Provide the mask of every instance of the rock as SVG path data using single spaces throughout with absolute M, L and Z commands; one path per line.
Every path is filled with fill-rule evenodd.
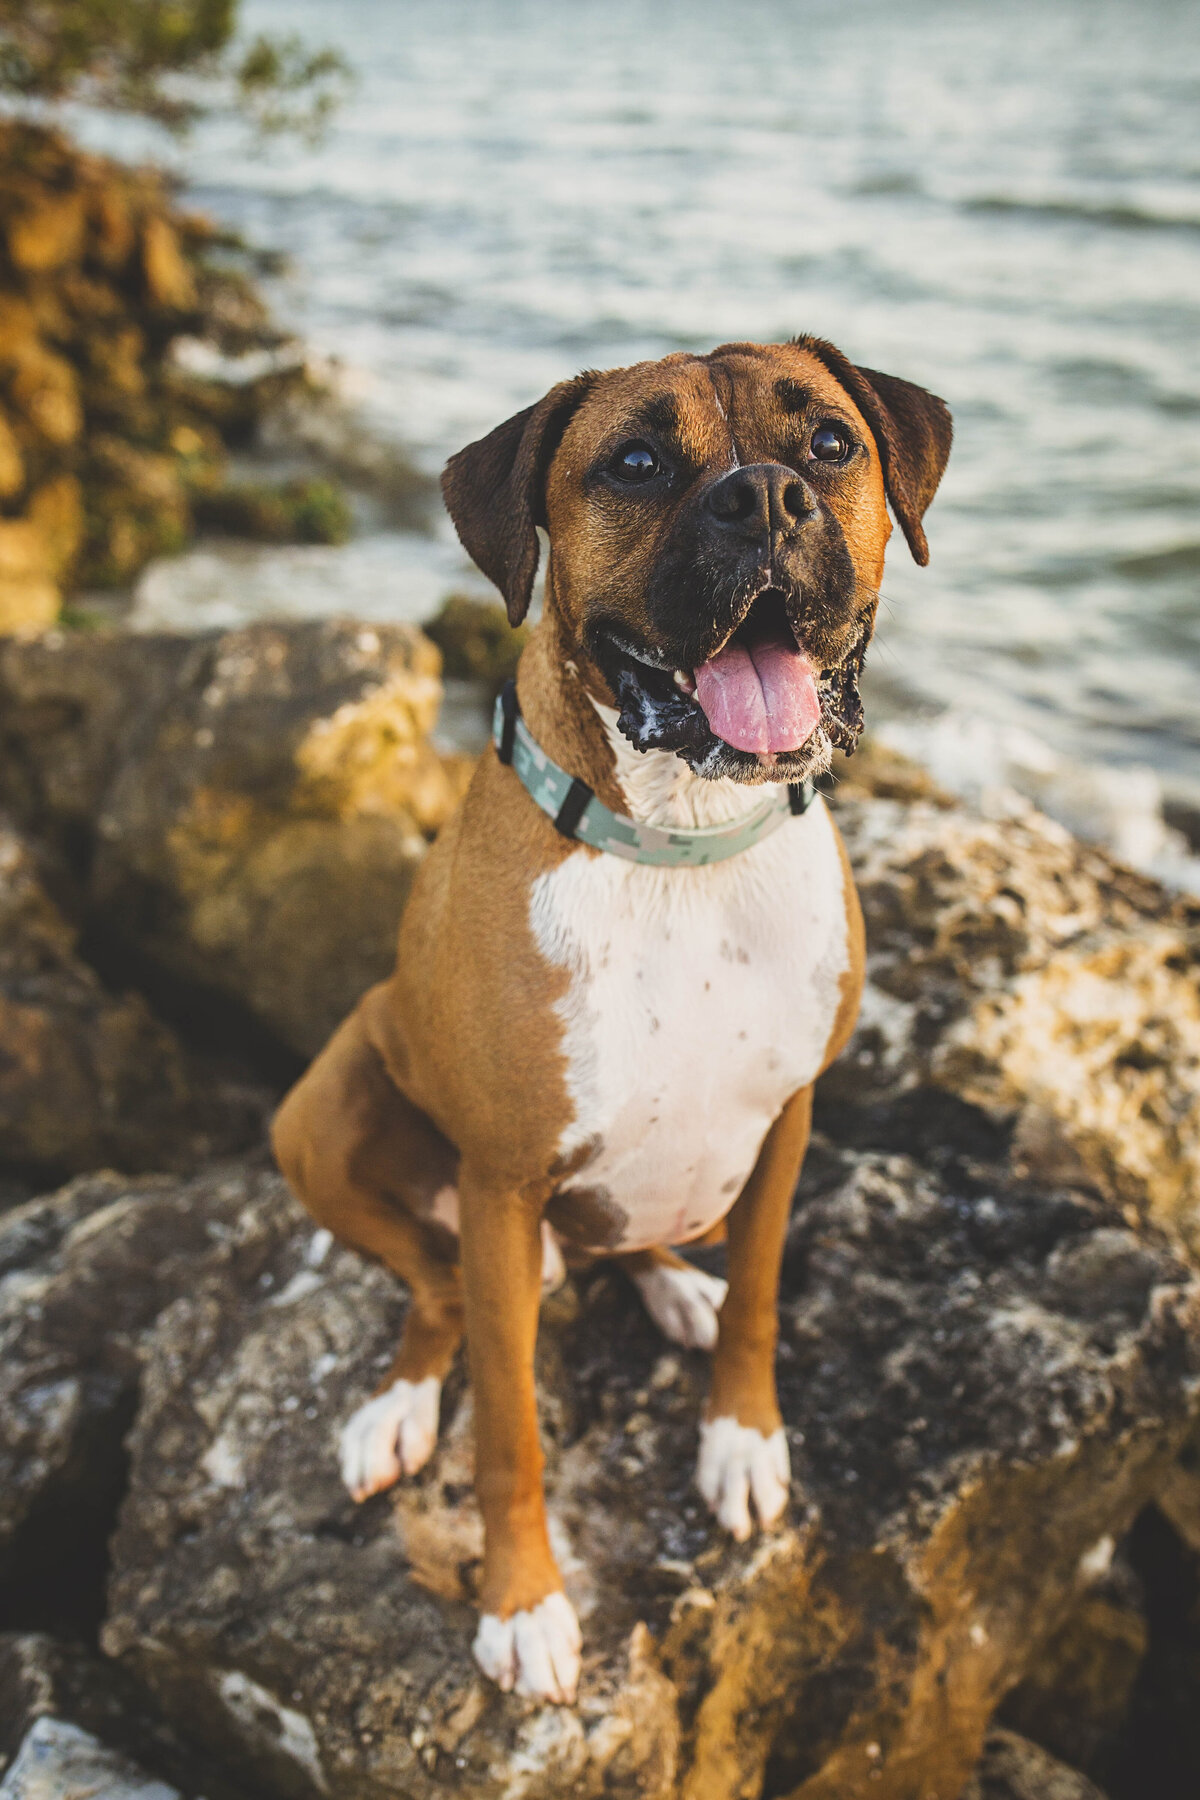
M 46 544 L 37 526 L 31 521 L 0 519 L 0 635 L 43 631 L 57 619 L 60 603 L 59 590 L 52 576 Z
M 85 223 L 85 196 L 79 191 L 39 193 L 28 183 L 7 220 L 7 252 L 16 268 L 27 273 L 40 273 L 57 268 L 78 258 L 83 246 Z
M 515 675 L 518 660 L 529 634 L 528 627 L 511 627 L 504 607 L 496 602 L 482 601 L 467 595 L 449 595 L 436 616 L 425 625 L 426 632 L 442 652 L 444 672 L 448 678 L 479 681 L 497 693 L 506 680 Z
M 4 1774 L 39 1721 L 54 1721 L 82 1731 L 105 1748 L 105 1752 L 140 1767 L 195 1800 L 249 1800 L 244 1790 L 232 1785 L 198 1746 L 185 1743 L 147 1706 L 147 1700 L 124 1670 L 76 1641 L 60 1640 L 37 1632 L 0 1632 L 0 1777 Z M 64 1792 L 62 1800 L 81 1800 L 97 1791 L 88 1786 L 82 1795 L 75 1787 Z M 98 1791 L 97 1800 L 112 1793 L 106 1781 Z
M 297 387 L 313 387 L 296 354 L 280 359 L 286 337 L 273 327 L 245 272 L 229 266 L 238 246 L 226 237 L 219 262 L 212 257 L 215 228 L 177 208 L 164 178 L 82 152 L 56 130 L 11 117 L 0 121 L 0 491 L 13 520 L 49 532 L 45 559 L 68 590 L 79 579 L 93 586 L 125 583 L 155 554 L 183 547 L 195 528 L 192 506 L 223 474 L 228 446 L 250 444 L 267 414 Z M 217 357 L 255 352 L 276 366 L 262 383 L 229 382 L 219 371 L 184 376 L 174 354 L 181 342 L 206 347 Z M 81 487 L 83 507 L 48 506 L 44 497 L 68 479 Z M 13 608 L 0 596 L 0 633 Z
M 196 283 L 192 270 L 182 253 L 178 237 L 170 222 L 159 214 L 147 218 L 143 231 L 142 255 L 147 291 L 153 304 L 168 311 L 187 312 L 195 306 L 197 295 Z
M 837 751 L 831 775 L 820 783 L 835 808 L 848 800 L 876 798 L 908 802 L 927 800 L 943 810 L 955 806 L 955 799 L 937 785 L 927 770 L 867 731 L 850 757 Z
M 31 1728 L 8 1774 L 0 1784 L 0 1800 L 83 1800 L 87 1797 L 103 1795 L 105 1800 L 181 1800 L 178 1790 L 152 1778 L 122 1756 L 105 1748 L 96 1738 L 68 1723 L 44 1716 Z
M 169 1718 L 283 1796 L 520 1795 L 681 1794 L 954 1800 L 977 1762 L 991 1713 L 1095 1584 L 1103 1554 L 1154 1492 L 1196 1413 L 1200 1284 L 1150 1225 L 1134 1229 L 1093 1196 L 981 1174 L 953 1179 L 906 1158 L 817 1147 L 789 1239 L 781 1306 L 780 1388 L 796 1478 L 786 1528 L 741 1550 L 720 1539 L 691 1486 L 705 1361 L 667 1351 L 615 1272 L 598 1272 L 546 1305 L 539 1354 L 548 1491 L 569 1588 L 585 1620 L 585 1670 L 578 1710 L 543 1709 L 488 1688 L 468 1656 L 480 1529 L 470 1491 L 469 1391 L 449 1385 L 441 1444 L 427 1473 L 358 1509 L 339 1486 L 337 1427 L 387 1367 L 404 1305 L 384 1272 L 329 1244 L 265 1176 L 238 1209 L 238 1248 L 192 1259 L 187 1282 L 143 1341 L 144 1372 L 101 1642 L 151 1689 Z M 187 1217 L 198 1221 L 212 1202 L 203 1177 L 186 1185 Z M 1095 1250 L 1104 1283 L 1062 1278 Z
M 1080 1773 L 1062 1763 L 1035 1744 L 1011 1732 L 999 1730 L 989 1733 L 979 1768 L 963 1792 L 960 1800 L 1105 1800 L 1103 1793 Z
M 140 995 L 110 992 L 77 953 L 76 934 L 44 888 L 28 845 L 0 819 L 0 1163 L 55 1176 L 108 1163 L 131 1169 L 187 1167 L 219 1150 L 246 1144 L 258 1131 L 265 1101 L 207 1083 L 172 1032 L 154 1018 Z
M 30 429 L 35 447 L 51 446 L 60 449 L 74 444 L 82 432 L 83 416 L 77 376 L 70 362 L 37 340 L 27 340 L 10 352 L 9 396 L 17 419 Z
M 1010 1143 L 1015 1164 L 1040 1180 L 1084 1183 L 1133 1212 L 1146 1209 L 1200 1250 L 1200 910 L 1084 845 L 1023 803 L 1008 816 L 986 819 L 960 808 L 872 799 L 836 805 L 863 898 L 870 960 L 868 986 L 857 1037 L 823 1087 L 823 1118 L 837 1136 L 893 1150 L 933 1144 L 984 1154 Z
M 20 491 L 24 484 L 25 476 L 24 464 L 17 439 L 11 428 L 4 419 L 0 416 L 0 498 L 7 499 Z
M 1200 1553 L 1200 1439 L 1193 1437 L 1184 1447 L 1177 1461 L 1173 1464 L 1160 1488 L 1157 1498 L 1159 1506 L 1175 1530 L 1193 1552 Z
M 389 972 L 403 900 L 426 844 L 458 798 L 462 778 L 426 741 L 440 701 L 439 654 L 415 628 L 332 621 L 255 627 L 194 637 L 97 632 L 0 647 L 1 799 L 78 861 L 80 836 L 88 844 L 84 904 L 89 917 L 136 958 L 229 997 L 293 1050 L 312 1054 L 371 983 Z
M 84 535 L 84 516 L 81 484 L 75 475 L 65 474 L 51 478 L 30 494 L 27 509 L 29 522 L 41 536 L 46 561 L 55 580 L 59 580 L 74 562 Z
M 1063 1624 L 1037 1651 L 1019 1685 L 1004 1699 L 1002 1720 L 1080 1769 L 1094 1771 L 1105 1763 L 1125 1724 L 1134 1688 L 1147 1653 L 1149 1637 L 1144 1594 L 1133 1570 L 1120 1558 L 1085 1593 Z M 1097 1560 L 1102 1563 L 1114 1546 L 1102 1543 Z

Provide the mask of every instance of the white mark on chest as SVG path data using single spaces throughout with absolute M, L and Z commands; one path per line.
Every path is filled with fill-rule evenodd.
M 740 856 L 706 868 L 659 869 L 580 849 L 533 885 L 531 925 L 542 955 L 569 973 L 569 987 L 559 1003 L 568 1094 L 575 1110 L 558 1148 L 565 1160 L 594 1143 L 596 1152 L 562 1189 L 585 1188 L 623 1222 L 621 1241 L 591 1247 L 625 1250 L 686 1241 L 705 1231 L 728 1211 L 753 1167 L 763 1137 L 789 1097 L 816 1077 L 831 1035 L 849 958 L 844 877 L 832 822 L 821 801 Z M 673 755 L 640 756 L 620 742 L 617 772 L 634 816 L 670 824 L 703 825 L 761 804 L 762 790 L 696 780 Z

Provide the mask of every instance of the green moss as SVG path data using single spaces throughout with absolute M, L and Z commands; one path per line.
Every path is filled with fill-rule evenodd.
M 270 543 L 302 542 L 339 545 L 348 539 L 353 523 L 350 505 L 340 486 L 321 478 L 297 478 L 281 483 L 231 483 L 208 494 L 197 495 L 194 502 L 196 522 L 202 527 Z
M 478 600 L 465 595 L 451 595 L 444 602 L 436 617 L 424 625 L 425 632 L 442 651 L 444 672 L 448 677 L 483 681 L 496 692 L 515 671 L 520 654 L 529 635 L 525 626 L 513 629 L 500 603 Z

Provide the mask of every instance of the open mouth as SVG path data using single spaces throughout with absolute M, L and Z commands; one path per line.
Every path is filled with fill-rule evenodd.
M 619 700 L 619 726 L 637 749 L 664 748 L 679 753 L 699 773 L 748 780 L 798 780 L 827 765 L 832 745 L 852 750 L 862 727 L 862 713 L 856 684 L 868 637 L 835 669 L 823 670 L 801 649 L 788 616 L 785 595 L 776 587 L 767 587 L 758 595 L 738 628 L 712 657 L 694 669 L 673 669 L 638 653 L 627 641 L 606 633 L 601 663 Z
M 736 749 L 755 755 L 772 755 L 801 749 L 819 724 L 821 709 L 814 666 L 797 644 L 778 589 L 768 588 L 757 598 L 744 621 L 717 654 L 690 674 L 680 671 L 676 679 L 683 691 L 694 693 L 714 735 Z

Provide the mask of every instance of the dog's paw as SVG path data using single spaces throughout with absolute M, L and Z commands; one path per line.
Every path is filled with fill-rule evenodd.
M 574 1608 L 562 1591 L 551 1593 L 531 1610 L 519 1611 L 506 1620 L 490 1614 L 482 1615 L 472 1651 L 480 1668 L 506 1692 L 563 1704 L 574 1704 L 581 1665 L 581 1634 Z
M 782 1426 L 769 1436 L 739 1424 L 731 1417 L 721 1417 L 701 1424 L 699 1456 L 696 1479 L 699 1490 L 719 1522 L 740 1543 L 751 1535 L 750 1499 L 762 1526 L 770 1526 L 780 1518 L 788 1502 L 790 1463 L 786 1437 Z
M 415 1475 L 429 1459 L 437 1440 L 441 1382 L 432 1376 L 415 1383 L 401 1378 L 356 1410 L 344 1426 L 340 1438 L 340 1465 L 343 1482 L 355 1500 L 360 1502 L 395 1483 L 403 1475 Z
M 684 1348 L 710 1350 L 715 1347 L 718 1333 L 718 1314 L 726 1296 L 728 1283 L 690 1265 L 681 1267 L 668 1264 L 660 1264 L 647 1271 L 635 1273 L 633 1278 L 647 1311 L 665 1337 Z

